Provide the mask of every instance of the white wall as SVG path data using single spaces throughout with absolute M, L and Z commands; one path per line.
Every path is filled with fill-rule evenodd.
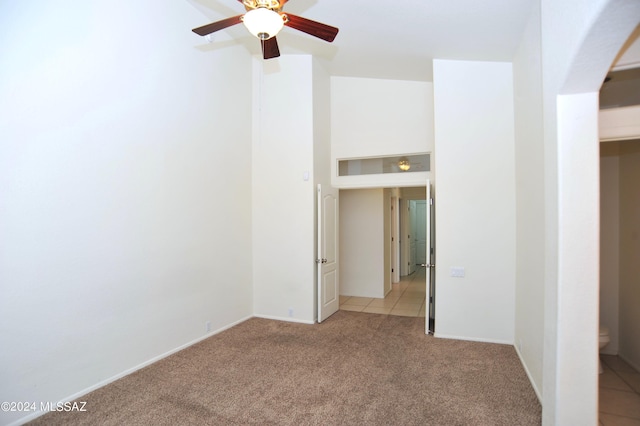
M 619 325 L 619 355 L 640 371 L 640 264 L 638 260 L 640 252 L 640 195 L 638 191 L 638 182 L 640 182 L 640 146 L 637 141 L 620 142 L 620 250 Z
M 619 150 L 617 142 L 600 143 L 600 266 L 599 309 L 599 323 L 609 328 L 610 342 L 606 347 L 600 350 L 601 353 L 618 354 L 619 287 L 620 265 L 620 240 L 619 235 L 620 229 L 620 167 Z
M 0 134 L 0 348 L 0 401 L 57 401 L 80 394 L 204 336 L 206 320 L 214 331 L 251 316 L 250 127 L 237 111 L 250 111 L 250 58 L 242 49 L 202 50 L 203 41 L 189 30 L 203 22 L 204 16 L 186 2 L 168 2 L 108 0 L 83 3 L 61 0 L 0 2 L 0 70 Z M 17 420 L 25 413 L 0 413 L 2 425 Z
M 314 323 L 315 273 L 315 207 L 316 189 L 314 183 L 314 148 L 313 61 L 310 55 L 291 55 L 268 61 L 254 57 L 254 132 L 252 156 L 253 168 L 252 199 L 254 311 L 257 316 L 310 323 Z M 305 180 L 305 172 L 309 172 L 309 179 Z
M 338 177 L 336 171 L 337 159 L 371 157 L 429 152 L 433 152 L 433 85 L 428 82 L 420 82 L 341 77 L 333 76 L 331 80 L 331 159 L 332 182 L 334 187 L 387 187 L 424 185 L 426 181 L 433 173 L 422 172 L 395 174 Z
M 560 379 L 557 389 L 563 391 L 573 387 L 570 383 L 580 383 L 584 389 L 590 389 L 585 394 L 585 403 L 578 403 L 574 398 L 564 402 L 560 408 L 563 416 L 582 416 L 585 422 L 597 409 L 597 357 L 598 327 L 599 233 L 599 176 L 598 171 L 599 145 L 596 140 L 589 140 L 597 137 L 597 106 L 598 92 L 557 96 L 558 140 L 562 140 L 558 150 L 558 191 L 560 195 L 558 225 L 558 247 L 559 253 L 558 284 L 559 292 L 565 292 L 571 295 L 571 300 L 558 306 L 557 337 L 557 346 L 559 353 L 566 354 L 578 348 L 582 348 L 579 358 L 569 361 L 563 355 L 557 358 L 565 367 L 558 371 Z M 583 333 L 576 330 L 578 324 L 589 332 Z M 594 259 L 589 264 L 586 259 Z M 582 187 L 580 192 L 576 187 Z
M 515 346 L 539 398 L 541 399 L 542 379 L 543 373 L 544 319 L 544 269 L 545 238 L 544 183 L 543 175 L 544 165 L 544 154 L 542 116 L 542 90 L 540 28 L 540 5 L 536 3 L 532 9 L 530 18 L 513 61 L 514 77 L 516 205 L 516 237 Z
M 436 336 L 512 343 L 514 335 L 515 241 L 514 125 L 512 68 L 510 63 L 434 60 L 435 140 L 436 162 L 438 169 L 438 196 L 436 202 L 437 265 L 436 269 L 437 301 L 437 319 Z M 450 276 L 451 267 L 465 267 L 465 278 L 455 278 Z
M 340 295 L 353 296 L 383 298 L 385 294 L 384 282 L 389 277 L 385 276 L 384 205 L 384 189 L 355 189 L 340 191 Z
M 541 0 L 541 27 L 543 95 L 545 223 L 545 321 L 543 385 L 543 424 L 597 424 L 598 254 L 598 184 L 598 90 L 619 49 L 638 22 L 640 3 L 634 0 L 593 0 L 588 2 Z
M 336 164 L 338 158 L 357 158 L 428 152 L 433 153 L 434 148 L 433 127 L 433 85 L 429 82 L 418 82 L 342 77 L 333 76 L 331 80 L 331 161 L 332 185 L 341 188 L 366 188 L 422 186 L 422 195 L 424 199 L 424 186 L 428 179 L 434 180 L 434 167 L 433 154 L 431 158 L 432 172 L 399 174 L 336 177 Z M 377 285 L 366 294 L 377 294 L 369 297 L 381 297 Z M 345 287 L 350 285 L 342 281 L 341 294 L 345 294 Z M 381 243 L 376 249 L 390 249 Z M 376 283 L 380 280 L 381 275 L 376 271 Z M 383 221 L 377 231 L 384 232 Z M 362 247 L 354 245 L 352 253 Z M 341 227 L 341 235 L 348 231 Z M 354 215 L 359 211 L 355 206 Z M 341 212 L 347 211 L 343 205 Z M 383 211 L 382 204 L 378 210 Z
M 330 163 L 330 153 L 331 147 L 330 142 L 331 136 L 330 115 L 331 101 L 330 76 L 320 60 L 314 59 L 312 64 L 313 80 L 313 121 L 314 155 L 313 159 L 314 165 L 314 173 L 313 175 L 316 188 L 318 184 L 325 186 L 331 186 Z M 314 318 L 317 318 L 317 266 L 316 266 L 315 276 L 314 303 Z M 313 244 L 315 248 L 315 259 L 319 258 L 318 249 L 317 233 L 314 231 L 314 240 Z M 315 213 L 314 222 L 314 230 L 317 229 L 317 195 L 314 199 L 314 209 Z M 338 275 L 341 266 L 338 263 Z

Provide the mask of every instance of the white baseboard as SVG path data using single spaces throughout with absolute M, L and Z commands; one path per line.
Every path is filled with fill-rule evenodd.
M 119 379 L 135 372 L 160 360 L 189 347 L 199 342 L 239 324 L 253 317 L 248 316 L 208 333 L 200 337 L 162 354 L 152 358 L 142 363 L 95 384 L 69 396 L 58 402 L 63 403 L 73 401 L 91 392 L 107 385 Z M 29 415 L 15 421 L 6 426 L 17 426 L 22 425 L 39 417 L 47 413 L 42 411 L 35 411 Z
M 542 395 L 535 382 L 527 366 L 521 353 L 516 345 L 513 345 L 520 360 L 521 364 L 523 367 L 526 373 L 530 383 L 531 384 L 538 399 L 541 405 L 542 405 L 543 400 L 542 399 Z
M 265 319 L 281 321 L 288 322 L 300 323 L 305 324 L 315 324 L 315 321 L 311 321 L 298 319 L 289 317 L 282 317 L 267 315 L 254 315 L 254 317 Z
M 503 344 L 508 345 L 512 345 L 515 343 L 512 341 L 500 340 L 483 338 L 471 337 L 462 336 L 444 335 L 439 333 L 435 333 L 433 337 L 448 339 L 458 340 L 471 341 L 487 343 Z

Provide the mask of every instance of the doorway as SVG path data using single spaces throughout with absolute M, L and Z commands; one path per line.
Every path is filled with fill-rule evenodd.
M 555 223 L 547 227 L 547 235 L 552 237 L 554 245 L 545 255 L 554 265 L 545 278 L 544 353 L 543 381 L 545 389 L 543 396 L 543 417 L 550 423 L 595 424 L 597 420 L 598 386 L 597 349 L 599 252 L 599 202 L 597 188 L 599 184 L 598 96 L 597 91 L 617 52 L 638 22 L 640 4 L 632 0 L 598 2 L 599 10 L 594 12 L 591 23 L 585 26 L 579 44 L 565 53 L 574 53 L 568 66 L 555 64 L 543 67 L 544 85 L 545 110 L 549 110 L 549 119 L 543 119 L 557 129 L 553 137 L 545 138 L 545 146 L 553 147 L 554 153 L 550 165 L 554 173 L 545 173 L 555 185 L 546 195 L 547 211 L 553 211 Z M 553 5 L 547 12 L 547 17 L 553 15 Z M 562 74 L 554 72 L 560 69 L 564 70 Z
M 434 301 L 433 290 L 427 295 L 427 277 L 433 277 L 433 269 L 429 268 L 433 252 L 428 247 L 435 240 L 427 231 L 427 217 L 431 218 L 433 213 L 432 204 L 427 201 L 427 186 L 423 187 L 346 189 L 340 191 L 340 252 L 342 269 L 340 273 L 340 309 L 362 312 L 421 317 L 431 320 L 431 327 L 425 326 L 425 331 L 433 329 L 435 309 L 428 303 Z M 421 227 L 416 221 L 424 222 Z
M 402 273 L 402 277 L 406 279 L 415 275 L 419 275 L 426 286 L 425 302 L 427 322 L 425 326 L 427 331 L 433 334 L 435 329 L 435 216 L 434 199 L 430 182 L 427 186 L 419 188 L 420 192 L 413 188 L 405 188 L 401 191 L 399 223 L 399 233 Z
M 600 326 L 609 329 L 609 343 L 599 351 L 604 354 L 617 355 L 629 361 L 640 370 L 640 334 L 638 308 L 640 299 L 634 296 L 640 293 L 640 283 L 635 261 L 627 255 L 634 252 L 633 230 L 639 226 L 636 211 L 639 202 L 636 189 L 640 166 L 640 90 L 640 24 L 629 38 L 622 50 L 623 56 L 614 63 L 600 89 L 599 98 L 600 104 L 599 123 L 601 140 L 600 145 L 600 283 L 599 302 Z M 626 50 L 633 51 L 638 51 L 632 66 L 629 59 L 624 59 Z
M 640 178 L 640 139 L 601 143 L 600 152 L 600 293 L 599 301 L 600 315 L 600 325 L 609 328 L 610 343 L 601 350 L 603 354 L 618 355 L 636 367 L 640 367 L 640 341 L 639 337 L 640 312 L 638 308 L 640 289 L 637 262 L 633 254 L 636 250 L 638 240 L 633 234 L 640 224 L 637 213 L 640 198 L 637 194 L 637 183 Z

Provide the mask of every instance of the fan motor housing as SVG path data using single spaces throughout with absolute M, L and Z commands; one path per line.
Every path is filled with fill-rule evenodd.
M 279 0 L 243 0 L 242 2 L 245 7 L 247 11 L 259 8 L 264 8 L 279 12 L 281 11 L 281 4 Z

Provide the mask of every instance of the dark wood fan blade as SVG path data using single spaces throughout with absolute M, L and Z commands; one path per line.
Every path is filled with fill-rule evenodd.
M 278 44 L 275 36 L 266 40 L 261 40 L 262 49 L 263 53 L 263 59 L 269 59 L 281 56 L 280 55 Z
M 324 40 L 331 43 L 335 38 L 338 32 L 338 28 L 334 27 L 291 14 L 285 13 L 288 19 L 285 25 L 308 34 Z
M 239 15 L 233 17 L 224 19 L 204 26 L 193 29 L 192 31 L 197 34 L 201 36 L 205 36 L 212 33 L 231 26 L 241 23 L 241 17 L 244 15 Z

